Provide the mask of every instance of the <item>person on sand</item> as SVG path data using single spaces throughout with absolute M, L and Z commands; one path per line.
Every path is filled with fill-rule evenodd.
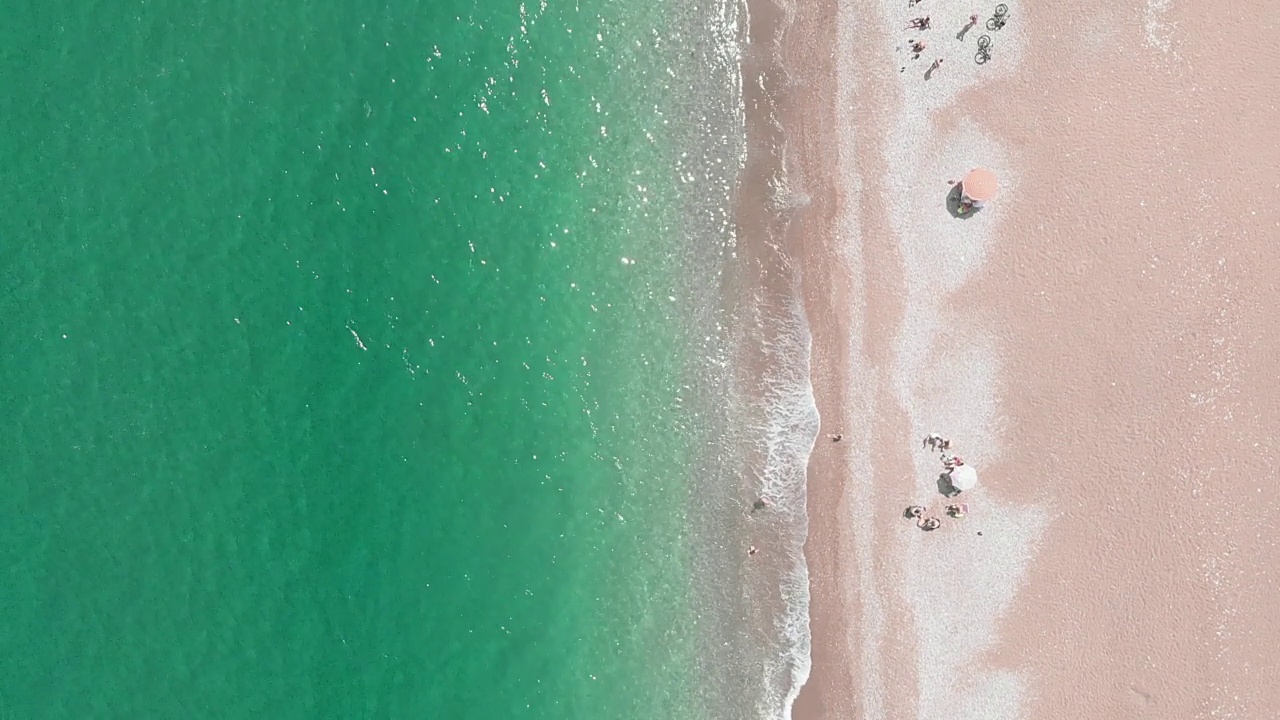
M 967 513 L 968 508 L 966 503 L 960 503 L 958 504 L 951 504 L 946 507 L 946 511 L 949 516 L 955 518 L 959 518 L 964 517 Z
M 828 436 L 832 441 L 837 443 L 841 441 L 844 435 L 836 433 L 838 434 L 832 434 Z
M 917 29 L 924 30 L 929 28 L 930 24 L 930 20 L 929 16 L 912 19 L 905 29 Z
M 936 449 L 943 440 L 942 436 L 935 433 L 931 433 L 924 438 L 923 445 L 929 449 Z
M 913 54 L 913 59 L 918 59 L 923 51 L 926 47 L 926 43 L 922 40 L 918 41 L 914 40 L 909 40 L 911 51 Z
M 911 505 L 906 510 L 906 516 L 910 518 L 921 518 L 925 511 L 925 507 L 917 505 Z
M 753 545 L 748 548 L 748 556 L 752 556 L 756 555 L 759 551 L 756 546 Z
M 917 524 L 923 531 L 932 531 L 937 529 L 941 524 L 940 520 L 936 518 L 931 517 L 929 518 L 921 518 Z

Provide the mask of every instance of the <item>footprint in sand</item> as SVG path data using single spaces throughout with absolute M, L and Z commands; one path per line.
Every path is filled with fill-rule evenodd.
M 1153 695 L 1135 686 L 1130 686 L 1130 694 L 1131 700 L 1134 706 L 1140 708 L 1145 708 L 1153 703 Z

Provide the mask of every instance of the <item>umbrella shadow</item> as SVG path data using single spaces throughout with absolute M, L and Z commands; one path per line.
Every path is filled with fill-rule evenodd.
M 946 497 L 951 498 L 958 495 L 962 492 L 953 486 L 950 480 L 949 474 L 945 472 L 940 474 L 937 480 L 937 487 L 940 494 Z
M 962 196 L 961 184 L 957 182 L 949 190 L 945 198 L 946 209 L 953 218 L 962 219 L 969 219 L 978 212 L 979 208 L 975 206 L 970 208 L 965 212 L 960 212 Z

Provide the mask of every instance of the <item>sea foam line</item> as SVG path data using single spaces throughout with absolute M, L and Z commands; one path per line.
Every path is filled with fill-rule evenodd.
M 784 604 L 783 614 L 776 621 L 783 648 L 780 662 L 765 661 L 766 691 L 758 711 L 759 717 L 789 720 L 795 700 L 809 677 L 812 665 L 811 650 L 809 570 L 803 550 L 808 534 L 807 491 L 807 470 L 821 424 L 811 379 L 812 336 L 799 294 L 795 291 L 780 323 L 780 332 L 768 349 L 773 361 L 762 382 L 765 411 L 765 431 L 766 457 L 763 473 L 763 493 L 779 500 L 777 509 L 786 515 L 788 566 L 781 577 L 779 590 Z

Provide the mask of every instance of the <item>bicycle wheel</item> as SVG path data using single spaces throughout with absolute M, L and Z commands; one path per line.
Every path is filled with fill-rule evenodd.
M 979 50 L 987 50 L 991 45 L 992 41 L 990 35 L 983 35 L 978 39 L 977 43 Z
M 1005 16 L 1008 12 L 1008 5 L 1001 3 L 996 6 L 995 12 L 996 16 Z
M 998 31 L 1003 26 L 1003 22 L 998 18 L 993 17 L 986 22 L 986 28 L 991 31 Z
M 984 50 L 979 50 L 975 56 L 975 63 L 979 65 L 985 64 L 991 57 L 990 53 Z

